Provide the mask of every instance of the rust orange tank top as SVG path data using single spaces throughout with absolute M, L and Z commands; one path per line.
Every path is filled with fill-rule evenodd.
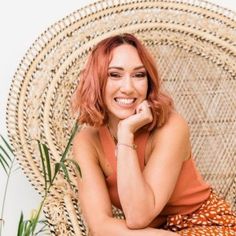
M 184 162 L 174 190 L 171 197 L 159 216 L 159 217 L 166 216 L 174 214 L 187 214 L 192 212 L 198 209 L 205 200 L 209 197 L 211 190 L 210 186 L 205 182 L 203 180 L 195 166 L 194 159 L 193 161 L 192 157 Z M 101 142 L 105 156 L 110 163 L 113 169 L 113 174 L 106 178 L 106 182 L 112 204 L 118 208 L 122 209 L 119 198 L 117 186 L 117 178 L 116 165 L 117 161 L 115 155 L 115 144 L 106 126 L 102 126 L 99 130 L 99 133 Z M 137 153 L 141 170 L 143 170 L 145 166 L 144 162 L 145 152 L 145 148 L 149 134 L 148 132 L 141 132 L 135 137 L 134 141 L 137 146 Z

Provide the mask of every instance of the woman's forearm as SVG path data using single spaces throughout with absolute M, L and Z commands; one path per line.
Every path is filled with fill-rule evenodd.
M 178 234 L 176 234 L 168 231 L 152 228 L 148 227 L 148 228 L 139 229 L 135 230 L 129 229 L 126 224 L 125 220 L 118 219 L 114 218 L 108 218 L 105 222 L 101 224 L 101 227 L 97 234 L 96 233 L 95 231 L 94 236 L 106 236 L 110 235 L 115 236 L 145 236 L 143 235 L 148 236 L 173 236 Z
M 143 227 L 149 224 L 152 220 L 153 215 L 152 214 L 155 204 L 154 195 L 151 189 L 144 179 L 142 172 L 140 168 L 136 150 L 132 149 L 133 148 L 122 144 L 127 144 L 129 145 L 133 143 L 133 140 L 128 135 L 123 138 L 121 137 L 119 141 L 121 145 L 118 144 L 117 157 L 117 179 L 118 191 L 122 207 L 125 214 L 127 220 L 127 224 L 132 228 Z

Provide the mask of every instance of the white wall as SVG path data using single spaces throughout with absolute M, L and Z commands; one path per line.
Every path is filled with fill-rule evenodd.
M 0 1 L 0 74 L 0 133 L 6 137 L 5 116 L 5 109 L 11 80 L 20 61 L 26 51 L 34 41 L 46 28 L 65 16 L 79 8 L 87 4 L 92 2 L 92 0 L 42 0 L 38 1 L 26 0 L 10 0 L 4 1 Z M 16 235 L 18 219 L 22 210 L 28 219 L 32 209 L 38 207 L 40 198 L 36 192 L 28 182 L 20 169 L 15 171 L 10 180 L 10 186 L 7 199 L 5 213 L 5 224 L 2 236 L 11 236 Z M 2 196 L 6 178 L 0 166 L 0 210 L 1 208 Z
M 26 0 L 8 0 L 0 2 L 0 33 L 1 37 L 0 50 L 0 133 L 6 136 L 5 117 L 5 109 L 11 80 L 20 61 L 26 51 L 33 42 L 46 28 L 65 16 L 79 8 L 89 3 L 94 2 L 93 0 L 42 0 L 38 1 Z M 40 198 L 28 182 L 20 170 L 16 170 L 11 179 L 6 205 L 5 216 L 5 220 L 6 220 L 2 236 L 7 236 L 16 235 L 17 224 L 21 210 L 27 216 L 29 216 L 31 209 L 35 208 L 38 206 Z M 231 0 L 211 0 L 209 1 L 232 10 L 236 12 L 236 2 Z M 0 210 L 1 208 L 2 195 L 5 182 L 5 176 L 0 166 Z

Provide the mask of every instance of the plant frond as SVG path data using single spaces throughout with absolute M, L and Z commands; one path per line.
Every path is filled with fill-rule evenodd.
M 2 155 L 0 153 L 0 163 L 2 166 L 7 175 L 8 175 L 8 170 L 7 169 L 9 168 L 9 164 L 8 163 Z
M 24 221 L 23 217 L 24 219 L 23 212 L 21 212 L 20 219 L 18 225 L 17 236 L 19 236 L 23 235 L 24 227 Z
M 47 181 L 48 183 L 47 178 L 47 174 L 45 164 L 45 160 L 43 152 L 43 148 L 41 142 L 38 140 L 37 139 L 38 147 L 40 152 L 40 156 L 42 165 L 44 180 L 45 187 L 45 191 L 47 191 Z
M 11 161 L 11 157 L 10 156 L 5 149 L 5 147 L 4 149 L 2 145 L 0 145 L 0 149 L 4 154 L 5 157 L 7 157 L 7 159 Z
M 13 151 L 10 145 L 2 135 L 0 133 L 0 136 L 3 141 L 8 149 L 11 153 L 13 155 L 14 155 Z
M 64 152 L 63 153 L 60 161 L 64 161 L 68 152 L 73 139 L 76 134 L 77 130 L 78 130 L 78 126 L 77 122 L 76 122 L 73 127 L 71 133 L 70 138 L 69 136 L 69 140 L 67 144 Z
M 60 165 L 64 174 L 65 177 L 68 183 L 71 184 L 71 182 L 67 168 L 65 164 L 63 163 L 65 162 L 60 162 Z
M 81 178 L 82 178 L 82 172 L 80 167 L 77 161 L 72 159 L 67 159 L 64 161 L 72 163 L 75 167 Z

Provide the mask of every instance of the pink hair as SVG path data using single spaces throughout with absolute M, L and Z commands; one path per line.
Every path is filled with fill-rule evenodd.
M 173 102 L 171 98 L 160 90 L 160 81 L 155 64 L 153 59 L 146 49 L 134 35 L 126 33 L 125 34 L 113 36 L 105 39 L 98 43 L 90 55 L 83 71 L 80 76 L 79 84 L 75 91 L 72 101 L 72 107 L 74 112 L 79 112 L 78 122 L 81 124 L 85 123 L 91 126 L 98 127 L 108 123 L 108 117 L 103 97 L 104 92 L 108 75 L 108 68 L 111 57 L 111 53 L 113 49 L 123 44 L 128 44 L 133 46 L 136 48 L 142 62 L 147 72 L 148 84 L 147 100 L 151 106 L 151 108 L 153 115 L 153 122 L 147 126 L 150 131 L 155 127 L 160 127 L 167 121 L 170 112 L 173 108 Z

